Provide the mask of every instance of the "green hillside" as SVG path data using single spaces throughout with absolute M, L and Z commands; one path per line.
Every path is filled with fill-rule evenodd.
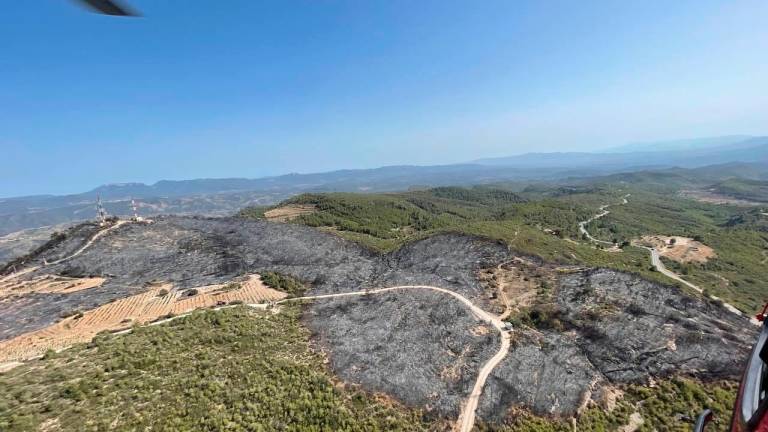
M 419 411 L 380 401 L 355 389 L 345 389 L 335 384 L 324 368 L 322 356 L 309 349 L 309 331 L 299 324 L 300 306 L 285 306 L 279 315 L 242 307 L 217 311 L 198 312 L 163 325 L 138 327 L 130 334 L 121 336 L 101 335 L 92 342 L 24 365 L 0 375 L 0 431 L 58 430 L 71 431 L 133 431 L 146 430 L 169 431 L 261 431 L 276 430 L 299 431 L 419 431 L 428 429 Z
M 480 235 L 505 241 L 512 249 L 553 261 L 613 268 L 640 274 L 647 278 L 669 284 L 677 283 L 651 269 L 647 250 L 627 245 L 631 240 L 647 234 L 677 235 L 697 238 L 715 249 L 718 257 L 704 264 L 680 264 L 666 260 L 668 266 L 703 288 L 751 314 L 761 306 L 768 296 L 763 264 L 768 254 L 768 233 L 764 214 L 749 209 L 697 202 L 678 195 L 678 182 L 665 183 L 668 173 L 656 177 L 644 173 L 637 184 L 628 183 L 626 178 L 613 176 L 589 183 L 570 185 L 533 185 L 515 193 L 501 187 L 444 188 L 389 194 L 363 194 L 339 193 L 299 195 L 281 204 L 313 204 L 317 212 L 300 216 L 292 221 L 330 231 L 379 251 L 393 250 L 408 242 L 437 233 L 449 231 Z M 578 224 L 597 213 L 597 207 L 612 203 L 609 216 L 590 222 L 587 228 L 594 236 L 621 246 L 621 251 L 608 251 L 606 245 L 593 245 L 578 232 Z M 262 217 L 263 210 L 245 210 L 240 214 L 244 217 Z M 630 194 L 627 205 L 619 205 L 626 194 Z
M 733 178 L 724 181 L 712 186 L 713 190 L 718 193 L 731 196 L 743 200 L 768 203 L 768 181 L 754 180 Z

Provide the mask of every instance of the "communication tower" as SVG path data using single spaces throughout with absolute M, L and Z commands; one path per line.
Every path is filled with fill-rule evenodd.
M 138 212 L 137 205 L 134 199 L 132 197 L 131 202 L 131 206 L 133 211 L 133 215 L 132 220 L 138 222 L 140 222 L 144 220 L 143 218 L 138 215 Z
M 100 195 L 97 195 L 96 206 L 97 219 L 100 225 L 103 226 L 106 224 L 106 212 L 102 204 L 101 200 Z

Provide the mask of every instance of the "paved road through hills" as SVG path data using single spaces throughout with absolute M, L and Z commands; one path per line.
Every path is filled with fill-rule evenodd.
M 635 244 L 635 246 L 643 248 L 650 251 L 651 263 L 654 268 L 662 274 L 692 289 L 703 295 L 703 289 L 692 283 L 687 281 L 677 274 L 667 268 L 660 259 L 660 255 L 657 249 L 643 245 Z M 590 240 L 597 243 L 608 244 L 613 244 L 603 240 L 594 238 L 586 229 L 587 224 L 595 220 L 603 217 L 610 213 L 607 209 L 610 205 L 603 205 L 598 208 L 599 213 L 587 220 L 579 223 L 579 231 L 583 234 Z M 724 308 L 737 315 L 743 316 L 743 313 L 731 304 L 724 302 L 719 298 L 715 296 L 709 296 L 714 300 L 718 300 L 722 302 Z M 627 199 L 631 194 L 627 194 L 622 199 L 621 205 L 629 203 Z M 761 325 L 756 319 L 752 318 L 749 320 L 754 324 Z

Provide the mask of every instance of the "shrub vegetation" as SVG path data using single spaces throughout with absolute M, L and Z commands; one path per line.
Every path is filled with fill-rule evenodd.
M 306 285 L 292 277 L 274 272 L 264 272 L 260 274 L 262 282 L 273 289 L 287 293 L 291 297 L 299 297 L 303 296 L 307 288 Z
M 420 412 L 389 403 L 382 403 L 361 391 L 337 387 L 323 369 L 323 358 L 310 350 L 307 330 L 299 325 L 299 307 L 286 305 L 278 315 L 242 307 L 217 311 L 198 312 L 162 325 L 138 327 L 129 335 L 100 335 L 94 341 L 22 366 L 0 375 L 0 431 L 31 431 L 47 427 L 67 431 L 129 431 L 146 430 L 169 431 L 277 431 L 420 431 L 428 428 Z
M 768 219 L 757 209 L 702 203 L 680 196 L 673 198 L 680 186 L 665 184 L 663 176 L 639 177 L 640 183 L 629 185 L 617 180 L 570 187 L 539 185 L 530 186 L 518 192 L 512 192 L 507 185 L 468 188 L 448 187 L 398 193 L 376 194 L 333 193 L 298 195 L 285 203 L 316 205 L 317 212 L 296 217 L 293 222 L 333 231 L 346 238 L 382 252 L 392 251 L 407 243 L 441 232 L 460 232 L 502 240 L 515 250 L 556 262 L 611 268 L 638 274 L 648 279 L 671 285 L 681 285 L 651 268 L 647 250 L 631 246 L 629 241 L 648 234 L 677 235 L 694 238 L 714 248 L 718 256 L 704 264 L 691 263 L 683 265 L 666 260 L 667 265 L 693 283 L 749 313 L 758 309 L 768 297 L 768 282 L 764 275 L 764 263 L 768 256 Z M 597 207 L 611 203 L 610 214 L 588 224 L 587 229 L 596 237 L 614 242 L 622 248 L 619 253 L 589 242 L 578 230 L 578 224 L 595 215 Z M 241 211 L 243 218 L 262 210 Z M 619 205 L 628 193 L 628 204 Z M 695 295 L 688 287 L 680 286 Z

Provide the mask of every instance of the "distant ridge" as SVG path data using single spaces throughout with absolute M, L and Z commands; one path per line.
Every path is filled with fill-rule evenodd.
M 748 135 L 728 135 L 723 136 L 675 140 L 655 141 L 637 142 L 614 147 L 607 148 L 602 152 L 611 153 L 644 152 L 672 151 L 689 150 L 698 150 L 708 148 L 726 146 L 748 140 L 755 137 Z
M 694 149 L 662 151 L 616 152 L 591 153 L 585 152 L 551 153 L 530 153 L 507 157 L 479 159 L 473 162 L 483 165 L 496 166 L 540 168 L 570 167 L 574 168 L 595 167 L 611 170 L 633 167 L 678 167 L 691 168 L 727 162 L 752 162 L 768 160 L 768 137 L 751 137 L 746 139 L 715 146 L 716 138 L 708 142 L 713 145 Z
M 139 183 L 120 183 L 104 185 L 83 193 L 59 196 L 41 195 L 0 199 L 0 235 L 25 229 L 78 221 L 92 217 L 95 198 L 100 195 L 110 214 L 131 215 L 130 202 L 132 198 L 140 200 L 140 212 L 146 215 L 174 213 L 219 216 L 231 214 L 246 206 L 268 205 L 302 192 L 381 192 L 406 190 L 413 187 L 461 186 L 516 181 L 558 181 L 569 178 L 592 177 L 619 173 L 669 169 L 674 167 L 688 169 L 731 163 L 768 163 L 768 137 L 754 137 L 722 145 L 714 145 L 721 137 L 706 140 L 708 147 L 686 150 L 609 153 L 568 152 L 564 153 L 532 153 L 508 157 L 482 159 L 469 163 L 432 166 L 399 165 L 370 169 L 348 169 L 322 173 L 292 174 L 251 179 L 235 178 L 177 180 L 162 180 L 150 185 Z M 731 166 L 730 172 L 739 172 Z

